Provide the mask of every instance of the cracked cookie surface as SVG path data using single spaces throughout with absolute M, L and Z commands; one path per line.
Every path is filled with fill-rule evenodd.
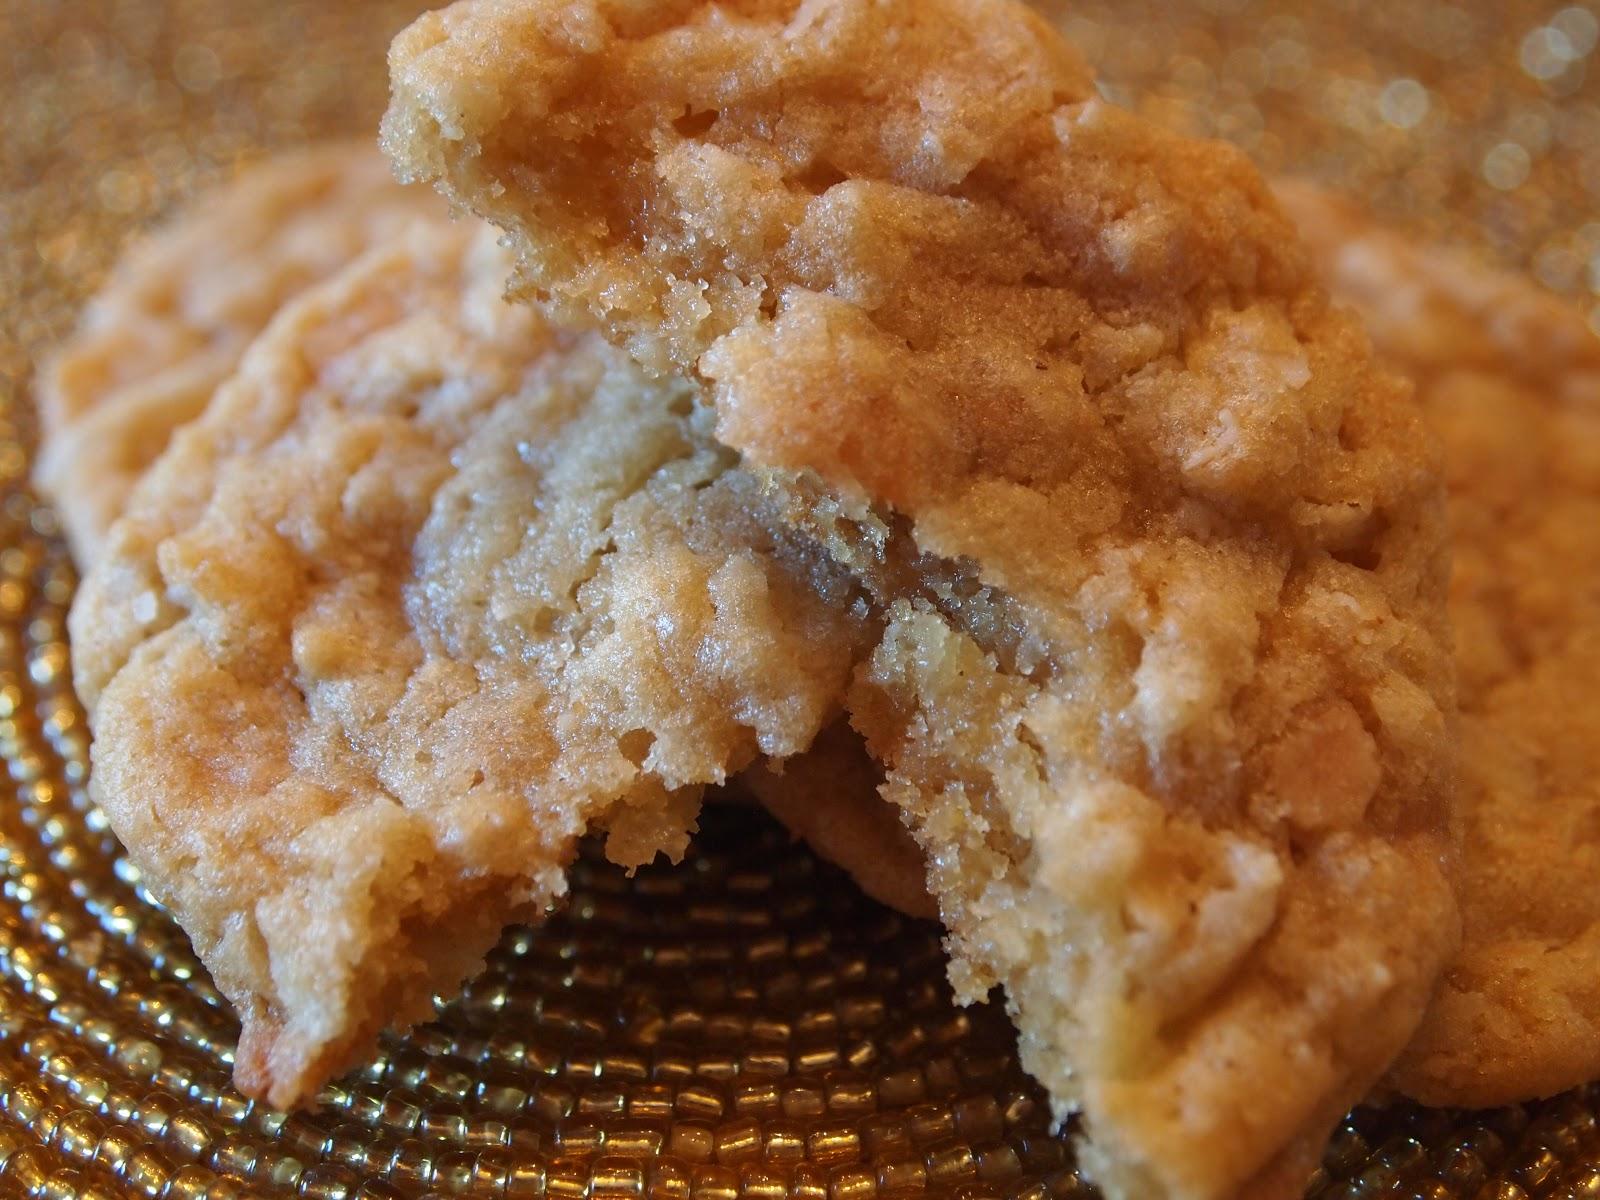
M 1211 1198 L 1296 1193 L 1332 1123 L 1381 1073 L 1413 1030 L 1457 930 L 1442 860 L 1453 763 L 1452 672 L 1444 614 L 1445 540 L 1438 466 L 1403 383 L 1377 367 L 1354 320 L 1330 308 L 1291 226 L 1237 151 L 1167 135 L 1097 99 L 1088 70 L 1048 26 L 1010 0 L 465 1 L 422 18 L 394 42 L 385 142 L 399 166 L 506 229 L 519 256 L 513 290 L 564 318 L 594 324 L 654 372 L 692 380 L 716 408 L 716 436 L 763 474 L 790 527 L 824 549 L 870 596 L 875 646 L 857 662 L 845 704 L 929 860 L 960 994 L 974 1000 L 1001 983 L 1019 1027 L 1022 1059 L 1064 1114 L 1083 1112 L 1082 1162 L 1112 1196 Z
M 1357 210 L 1321 192 L 1296 184 L 1280 191 L 1324 266 L 1336 296 L 1361 312 L 1380 350 L 1415 380 L 1427 417 L 1443 439 L 1455 551 L 1449 606 L 1457 633 L 1462 744 L 1460 897 L 1465 937 L 1415 1038 L 1392 1074 L 1394 1085 L 1426 1103 L 1486 1108 L 1549 1095 L 1600 1076 L 1600 899 L 1591 883 L 1600 869 L 1600 519 L 1600 345 L 1579 312 L 1523 279 L 1383 228 Z
M 243 1090 L 281 1107 L 308 1101 L 323 1081 L 367 1051 L 380 1030 L 421 1020 L 476 967 L 510 919 L 539 913 L 564 892 L 563 871 L 587 828 L 605 829 L 610 857 L 629 865 L 682 850 L 702 792 L 760 757 L 800 752 L 833 717 L 864 627 L 846 574 L 783 529 L 757 484 L 709 434 L 710 416 L 685 382 L 651 380 L 596 335 L 561 333 L 500 298 L 508 263 L 486 231 L 439 224 L 414 229 L 288 305 L 252 347 L 202 417 L 183 429 L 140 485 L 80 590 L 71 615 L 76 677 L 94 728 L 93 790 L 154 893 L 173 911 L 244 1023 L 235 1072 Z
M 43 439 L 34 477 L 58 511 L 80 568 L 94 558 L 109 526 L 120 513 L 140 475 L 155 461 L 177 427 L 201 413 L 215 388 L 231 373 L 244 349 L 284 302 L 419 218 L 442 215 L 438 200 L 398 184 L 373 144 L 348 142 L 286 153 L 246 168 L 232 180 L 197 198 L 164 227 L 133 245 L 87 308 L 77 331 L 41 373 L 37 392 Z

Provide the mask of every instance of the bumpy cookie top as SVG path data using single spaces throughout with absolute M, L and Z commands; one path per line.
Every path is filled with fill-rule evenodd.
M 349 142 L 288 153 L 251 166 L 227 183 L 198 198 L 178 219 L 132 247 L 88 306 L 79 329 L 42 372 L 37 391 L 44 436 L 35 478 L 57 505 L 80 566 L 91 559 L 141 473 L 157 458 L 174 429 L 200 412 L 216 386 L 229 374 L 248 343 L 286 300 L 423 215 L 438 216 L 438 201 L 397 184 L 374 144 Z
M 586 826 L 605 827 L 611 856 L 630 865 L 682 847 L 701 791 L 762 755 L 802 750 L 834 713 L 857 636 L 839 571 L 783 537 L 682 383 L 654 382 L 594 335 L 561 335 L 499 297 L 508 264 L 483 229 L 418 228 L 291 304 L 258 340 L 202 418 L 185 429 L 141 485 L 80 591 L 71 616 L 77 680 L 92 713 L 95 793 L 156 894 L 170 906 L 245 1022 L 236 1071 L 242 1088 L 279 1106 L 302 1102 L 387 1026 L 428 1016 L 431 996 L 457 988 L 519 909 L 535 912 L 563 891 L 562 872 Z
M 1188 509 L 1273 524 L 1275 534 L 1359 556 L 1375 535 L 1374 509 L 1426 487 L 1425 455 L 1388 426 L 1410 418 L 1311 282 L 1297 238 L 1237 151 L 1169 136 L 1096 99 L 1088 69 L 1040 19 L 1007 0 L 929 0 L 911 13 L 905 3 L 538 3 L 533 0 L 472 0 L 423 17 L 395 41 L 387 147 L 414 177 L 451 176 L 456 194 L 521 236 L 520 287 L 598 319 L 649 366 L 697 371 L 715 387 L 722 439 L 770 465 L 812 469 L 834 484 L 916 514 L 924 544 L 975 557 L 1019 591 L 1070 589 L 1084 543 Z
M 1364 334 L 1325 300 L 1291 226 L 1237 151 L 1169 136 L 1099 101 L 1084 65 L 1038 17 L 1013 0 L 467 0 L 422 18 L 395 41 L 385 143 L 399 165 L 510 232 L 524 296 L 600 327 L 653 369 L 693 377 L 716 407 L 718 436 L 785 497 L 785 515 L 856 574 L 873 601 L 880 643 L 858 670 L 847 706 L 928 857 L 962 992 L 972 997 L 1001 982 L 1019 1022 L 1023 1059 L 1065 1111 L 1086 1113 L 1086 1161 L 1115 1195 L 1215 1197 L 1291 1189 L 1321 1135 L 1381 1071 L 1414 1027 L 1454 930 L 1440 858 L 1453 760 L 1441 494 L 1431 445 L 1400 381 L 1374 366 Z
M 1292 186 L 1282 193 L 1329 274 L 1336 295 L 1359 308 L 1380 348 L 1413 377 L 1430 421 L 1443 437 L 1455 544 L 1450 610 L 1457 629 L 1463 740 L 1461 900 L 1465 939 L 1415 1040 L 1392 1074 L 1395 1085 L 1427 1103 L 1485 1107 L 1554 1094 L 1600 1075 L 1600 895 L 1591 884 L 1600 868 L 1600 842 L 1590 834 L 1600 820 L 1600 345 L 1580 313 L 1519 278 L 1378 227 L 1364 214 L 1314 191 Z

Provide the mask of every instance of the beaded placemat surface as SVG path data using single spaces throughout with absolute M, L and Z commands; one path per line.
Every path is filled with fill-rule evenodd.
M 1088 1196 L 1039 1091 L 1017 1068 L 1012 1031 L 999 1004 L 956 1009 L 945 984 L 938 929 L 888 913 L 751 811 L 711 811 L 686 862 L 625 876 L 590 854 L 574 870 L 571 904 L 541 927 L 511 931 L 467 994 L 327 1092 L 318 1112 L 284 1116 L 243 1099 L 228 1086 L 236 1023 L 175 926 L 150 902 L 87 794 L 88 734 L 71 686 L 65 619 L 75 582 L 51 513 L 25 489 L 33 433 L 29 378 L 131 234 L 231 167 L 268 149 L 372 129 L 383 102 L 386 40 L 423 4 L 383 0 L 0 0 L 0 752 L 7 768 L 0 818 L 0 1197 L 80 1198 L 537 1196 L 690 1200 L 865 1200 L 913 1196 L 1045 1200 Z M 1600 286 L 1600 22 L 1591 8 L 1520 0 L 1089 0 L 1048 6 L 1102 71 L 1106 92 L 1173 125 L 1238 140 L 1271 171 L 1304 171 L 1355 192 L 1418 232 L 1470 242 L 1593 309 Z M 1343 1123 L 1309 1192 L 1317 1196 L 1487 1200 L 1600 1195 L 1600 1088 L 1488 1114 L 1370 1107 Z

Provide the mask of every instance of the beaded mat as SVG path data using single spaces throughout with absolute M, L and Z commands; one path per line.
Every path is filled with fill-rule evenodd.
M 713 812 L 687 862 L 627 879 L 592 857 L 576 868 L 571 906 L 541 929 L 512 931 L 464 998 L 329 1091 L 318 1114 L 284 1117 L 243 1100 L 227 1086 L 235 1023 L 175 927 L 141 897 L 138 879 L 86 797 L 87 733 L 70 685 L 64 618 L 74 581 L 50 515 L 23 488 L 32 433 L 27 380 L 36 357 L 60 337 L 128 234 L 237 161 L 269 147 L 373 127 L 383 96 L 382 50 L 417 0 L 0 0 L 0 660 L 0 747 L 8 772 L 0 822 L 0 1197 L 301 1197 L 323 1200 L 454 1195 L 741 1200 L 858 1200 L 925 1195 L 1063 1200 L 1087 1194 L 1036 1090 L 1017 1069 L 1009 1026 L 998 1005 L 958 1011 L 944 986 L 937 930 L 884 912 L 753 813 Z M 1091 0 L 1055 11 L 1105 74 L 1107 91 L 1172 123 L 1239 140 L 1272 170 L 1302 169 L 1352 188 L 1404 222 L 1470 240 L 1591 306 L 1600 287 L 1600 83 L 1587 82 L 1600 25 L 1591 9 L 1519 0 L 1169 0 Z M 1553 1100 L 1489 1114 L 1362 1109 L 1342 1126 L 1310 1191 L 1326 1198 L 1600 1196 L 1600 1088 Z

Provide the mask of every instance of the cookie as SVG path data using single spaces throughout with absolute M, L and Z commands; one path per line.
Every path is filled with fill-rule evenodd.
M 740 777 L 740 784 L 793 834 L 819 855 L 845 870 L 867 895 L 913 918 L 937 919 L 939 910 L 927 888 L 924 856 L 893 807 L 877 796 L 883 775 L 868 755 L 858 735 L 842 722 L 827 729 L 804 754 L 776 764 L 758 763 Z
M 351 142 L 281 155 L 245 169 L 232 181 L 199 198 L 171 223 L 132 248 L 88 307 L 79 329 L 41 373 L 37 395 L 43 437 L 34 480 L 55 505 L 80 568 L 91 561 L 141 473 L 157 458 L 175 429 L 201 412 L 217 385 L 231 373 L 246 345 L 285 301 L 424 214 L 437 216 L 442 210 L 437 199 L 399 186 L 373 144 Z
M 1600 346 L 1579 314 L 1522 279 L 1384 228 L 1361 210 L 1314 187 L 1289 182 L 1277 190 L 1325 269 L 1336 298 L 1358 310 L 1381 350 L 1414 380 L 1430 421 L 1444 439 L 1455 541 L 1452 613 L 1457 630 L 1463 751 L 1460 788 L 1464 941 L 1414 1039 L 1391 1074 L 1391 1085 L 1429 1105 L 1488 1108 L 1551 1095 L 1600 1077 L 1600 907 L 1586 883 L 1600 865 L 1583 830 L 1600 814 L 1600 538 L 1600 371 Z M 922 854 L 896 823 L 866 814 L 881 777 L 868 769 L 863 752 L 854 762 L 829 761 L 826 776 L 773 810 L 819 853 L 848 870 L 869 894 L 912 915 L 922 915 Z
M 1526 281 L 1380 227 L 1364 214 L 1314 189 L 1286 185 L 1281 195 L 1324 265 L 1336 296 L 1360 310 L 1379 348 L 1414 378 L 1428 417 L 1444 441 L 1455 545 L 1450 607 L 1457 633 L 1462 743 L 1460 896 L 1465 938 L 1417 1035 L 1393 1072 L 1393 1085 L 1428 1104 L 1491 1107 L 1549 1095 L 1600 1077 L 1600 898 L 1592 885 L 1600 864 L 1600 612 L 1600 345 L 1579 313 Z
M 1358 324 L 1329 305 L 1297 236 L 1239 152 L 1166 134 L 1100 100 L 1086 66 L 1046 23 L 1012 0 L 467 0 L 421 18 L 393 43 L 385 145 L 401 169 L 504 227 L 519 256 L 514 291 L 566 320 L 594 324 L 652 371 L 693 382 L 717 412 L 716 437 L 779 499 L 787 525 L 848 570 L 865 594 L 875 645 L 856 665 L 844 703 L 929 862 L 961 998 L 1004 986 L 1026 1068 L 1047 1086 L 1059 1117 L 1082 1113 L 1080 1161 L 1110 1196 L 1208 1198 L 1295 1193 L 1335 1119 L 1377 1079 L 1412 1033 L 1458 930 L 1444 860 L 1454 752 L 1442 485 L 1431 445 L 1402 381 L 1376 366 Z
M 308 1101 L 325 1079 L 369 1051 L 380 1030 L 422 1020 L 477 967 L 507 921 L 538 914 L 564 892 L 563 871 L 586 829 L 606 830 L 608 854 L 628 866 L 682 850 L 703 790 L 761 758 L 803 751 L 833 719 L 866 626 L 847 573 L 785 529 L 759 485 L 708 432 L 713 419 L 684 380 L 652 380 L 595 335 L 563 334 L 500 299 L 508 262 L 484 229 L 418 226 L 290 303 L 246 353 L 238 370 L 143 479 L 83 583 L 71 613 L 76 679 L 91 714 L 94 793 L 154 894 L 173 912 L 243 1021 L 235 1074 L 241 1089 L 282 1108 Z

